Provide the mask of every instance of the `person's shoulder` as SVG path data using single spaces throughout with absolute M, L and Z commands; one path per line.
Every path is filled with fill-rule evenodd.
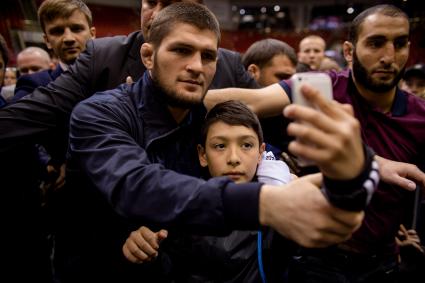
M 417 96 L 408 92 L 407 92 L 403 90 L 399 90 L 403 92 L 403 93 L 407 98 L 408 107 L 411 108 L 413 108 L 423 113 L 425 113 L 425 99 Z
M 106 37 L 96 38 L 92 40 L 94 46 L 110 46 L 113 44 L 117 44 L 124 45 L 133 43 L 134 41 L 138 41 L 142 42 L 143 40 L 143 36 L 141 32 L 142 31 L 136 31 L 134 32 L 133 32 L 128 35 L 119 35 L 108 37 Z
M 51 81 L 51 73 L 50 75 L 51 70 L 44 70 L 32 74 L 28 74 L 20 76 L 17 82 L 17 86 L 23 83 L 32 83 L 39 84 L 39 85 L 47 82 L 47 83 Z
M 219 59 L 236 60 L 241 60 L 241 56 L 239 52 L 230 50 L 228 49 L 223 48 L 219 48 L 218 51 L 218 55 Z
M 96 93 L 90 97 L 78 103 L 72 112 L 72 119 L 89 119 L 97 117 L 104 117 L 115 118 L 118 116 L 129 114 L 137 112 L 133 99 L 134 95 L 133 94 L 134 90 L 132 86 L 124 83 L 116 88 Z
M 122 99 L 123 101 L 123 98 L 127 97 L 129 92 L 128 89 L 129 86 L 125 83 L 124 83 L 115 88 L 103 91 L 97 92 L 95 94 L 81 102 L 82 103 L 91 104 L 95 103 L 106 104 L 115 104 L 115 103 L 119 104 Z

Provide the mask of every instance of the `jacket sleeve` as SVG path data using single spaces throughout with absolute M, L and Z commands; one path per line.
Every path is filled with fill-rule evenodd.
M 93 65 L 95 61 L 94 54 L 94 46 L 92 41 L 88 41 L 86 52 L 81 53 L 76 62 L 71 66 L 70 70 L 65 72 L 46 87 L 38 87 L 33 93 L 26 96 L 15 103 L 1 109 L 0 112 L 0 152 L 5 151 L 19 143 L 36 143 L 43 144 L 53 138 L 54 134 L 63 134 L 68 127 L 69 117 L 74 106 L 80 101 L 86 98 L 92 94 L 92 81 L 95 81 L 97 76 L 93 69 Z
M 23 75 L 17 80 L 16 87 L 14 92 L 14 96 L 12 100 L 12 104 L 13 103 L 17 101 L 23 97 L 33 92 L 40 84 L 35 81 L 31 75 Z
M 229 228 L 236 229 L 258 229 L 258 210 L 259 192 L 261 184 L 255 183 L 239 185 L 235 184 L 225 177 L 216 178 L 206 181 L 170 170 L 158 163 L 151 163 L 146 150 L 141 147 L 130 134 L 138 130 L 134 128 L 129 114 L 123 105 L 119 110 L 116 102 L 108 103 L 104 100 L 96 101 L 89 99 L 79 104 L 75 109 L 71 117 L 70 128 L 70 151 L 71 155 L 94 186 L 108 201 L 116 212 L 127 218 L 140 223 L 155 225 L 168 228 L 175 226 L 202 233 L 227 233 Z M 240 206 L 241 201 L 244 205 Z

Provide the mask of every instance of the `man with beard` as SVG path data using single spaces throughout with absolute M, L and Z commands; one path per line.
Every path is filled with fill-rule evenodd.
M 171 237 L 174 232 L 185 231 L 200 234 L 226 235 L 233 229 L 247 230 L 258 229 L 260 225 L 270 226 L 278 232 L 304 246 L 321 247 L 345 240 L 361 221 L 362 212 L 347 211 L 331 206 L 319 189 L 318 175 L 303 177 L 284 187 L 269 186 L 258 183 L 235 184 L 228 175 L 204 180 L 198 178 L 201 174 L 196 147 L 199 141 L 202 121 L 206 111 L 202 102 L 215 73 L 220 33 L 217 20 L 206 7 L 198 4 L 179 2 L 160 11 L 152 22 L 148 36 L 139 51 L 147 71 L 135 84 L 124 84 L 115 89 L 96 94 L 76 106 L 71 116 L 70 127 L 70 152 L 66 208 L 73 216 L 67 224 L 67 237 L 57 248 L 68 249 L 67 266 L 61 269 L 61 282 L 124 282 L 138 280 L 157 282 L 166 280 L 167 270 L 157 270 L 158 264 L 164 263 L 163 258 L 151 263 L 155 266 L 126 264 L 120 249 L 131 229 L 147 224 L 155 231 L 158 227 L 168 229 Z M 356 180 L 353 190 L 362 189 L 362 198 L 367 194 L 363 184 L 372 171 L 376 176 L 371 156 L 365 159 L 357 121 L 338 104 L 327 102 L 310 89 L 310 101 L 327 113 L 314 112 L 333 126 L 333 131 L 313 122 L 312 129 L 321 134 L 321 148 L 317 147 L 317 140 L 304 137 L 316 150 L 310 150 L 325 158 L 309 155 L 323 171 L 325 181 L 339 177 L 336 182 Z M 312 109 L 292 106 L 292 116 L 310 122 L 304 115 Z M 323 140 L 334 141 L 323 145 Z M 213 145 L 219 150 L 221 144 Z
M 354 233 L 351 239 L 340 245 L 325 250 L 315 250 L 303 249 L 295 259 L 289 273 L 290 282 L 394 282 L 397 268 L 397 249 L 395 238 L 400 224 L 410 225 L 412 217 L 414 193 L 401 187 L 414 189 L 416 185 L 409 178 L 425 184 L 425 174 L 417 166 L 424 171 L 425 150 L 425 101 L 397 88 L 398 83 L 403 74 L 409 53 L 409 19 L 403 11 L 391 5 L 377 5 L 366 10 L 353 19 L 349 41 L 344 43 L 345 58 L 352 66 L 350 70 L 329 73 L 333 83 L 333 93 L 335 100 L 352 105 L 356 118 L 360 120 L 363 141 L 381 157 L 377 158 L 380 164 L 381 182 L 366 211 L 365 220 L 359 230 Z M 268 115 L 276 113 L 289 102 L 291 90 L 290 81 L 281 81 L 280 83 L 256 91 L 257 95 L 262 95 L 262 105 L 256 105 L 256 101 L 246 101 L 247 95 L 252 91 L 233 89 L 216 91 L 217 97 L 233 94 L 232 100 L 239 98 L 250 104 L 256 112 L 264 112 Z M 389 166 L 399 172 L 399 177 L 395 184 L 384 175 Z M 305 152 L 303 145 L 291 150 L 303 158 Z M 388 159 L 398 161 L 397 163 L 387 163 Z

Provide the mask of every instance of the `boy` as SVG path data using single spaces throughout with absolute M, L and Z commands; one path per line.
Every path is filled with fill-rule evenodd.
M 236 183 L 255 181 L 260 174 L 256 176 L 257 168 L 261 161 L 261 178 L 268 177 L 267 183 L 286 184 L 291 178 L 288 167 L 282 161 L 270 160 L 262 160 L 262 156 L 266 158 L 271 156 L 269 152 L 266 157 L 262 131 L 258 118 L 249 108 L 239 101 L 227 101 L 216 105 L 207 113 L 201 132 L 201 143 L 197 145 L 199 161 L 201 166 L 208 169 L 207 177 L 227 176 Z M 197 236 L 179 235 L 178 242 L 174 236 L 171 243 L 165 243 L 163 248 L 172 258 L 175 271 L 179 280 L 194 282 L 216 281 L 253 282 L 260 282 L 257 254 L 257 237 L 261 238 L 256 231 L 233 231 L 229 236 L 223 237 Z M 132 233 L 123 246 L 123 252 L 127 259 L 135 263 L 150 261 L 158 255 L 159 242 L 168 237 L 168 231 L 162 230 L 156 233 L 143 226 Z M 184 246 L 178 246 L 182 243 L 191 243 Z

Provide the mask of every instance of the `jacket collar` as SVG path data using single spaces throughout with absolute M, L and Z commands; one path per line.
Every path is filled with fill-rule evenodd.
M 138 82 L 134 84 L 132 92 L 136 92 L 137 106 L 139 116 L 143 121 L 145 146 L 148 147 L 151 142 L 162 137 L 167 136 L 180 129 L 186 127 L 200 127 L 205 116 L 206 110 L 202 103 L 198 106 L 191 108 L 184 120 L 178 124 L 174 119 L 168 109 L 164 92 L 159 88 L 155 84 L 152 80 L 147 70 Z

